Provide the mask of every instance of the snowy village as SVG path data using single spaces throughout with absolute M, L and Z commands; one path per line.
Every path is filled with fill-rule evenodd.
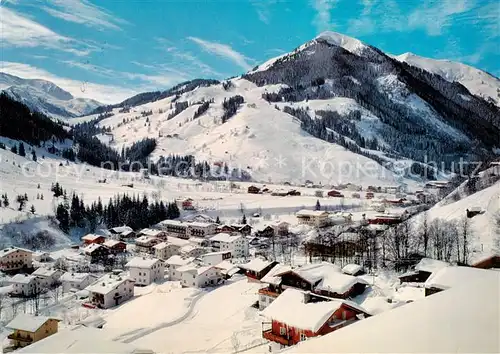
M 500 353 L 500 86 L 498 61 L 491 50 L 498 38 L 499 9 L 496 2 L 406 2 L 413 12 L 403 15 L 402 2 L 378 1 L 244 2 L 174 2 L 154 0 L 145 2 L 47 1 L 36 5 L 10 0 L 0 2 L 2 57 L 0 64 L 0 344 L 2 353 L 147 354 L 244 353 Z

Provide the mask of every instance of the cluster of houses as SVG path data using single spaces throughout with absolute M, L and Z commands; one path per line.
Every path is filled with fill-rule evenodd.
M 262 335 L 265 339 L 286 346 L 294 345 L 309 338 L 329 333 L 370 315 L 367 311 L 348 299 L 363 293 L 368 285 L 366 281 L 358 276 L 364 273 L 363 268 L 355 264 L 348 264 L 343 269 L 331 263 L 325 262 L 295 268 L 275 262 L 256 258 L 247 263 L 238 266 L 251 282 L 261 282 L 264 286 L 258 291 L 259 298 L 258 306 L 266 320 L 263 324 Z

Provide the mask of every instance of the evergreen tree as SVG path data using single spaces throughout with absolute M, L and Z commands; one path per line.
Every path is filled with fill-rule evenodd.
M 5 208 L 9 207 L 10 204 L 7 194 L 4 194 L 3 197 L 3 203 L 4 207 L 7 207 Z
M 32 152 L 32 159 L 35 163 L 37 161 L 37 157 L 35 149 L 33 149 Z
M 18 211 L 22 211 L 24 209 L 27 199 L 24 198 L 26 197 L 22 195 L 18 195 L 16 199 L 16 202 L 19 203 Z
M 216 220 L 215 222 L 220 225 L 221 223 L 219 216 L 218 217 L 217 215 Z
M 321 206 L 319 200 L 320 199 L 318 199 L 315 206 L 315 210 L 319 211 L 320 209 L 321 211 Z
M 27 156 L 26 155 L 24 144 L 22 142 L 19 144 L 18 153 L 19 155 L 23 157 Z
M 61 230 L 65 232 L 69 232 L 69 214 L 67 210 L 63 205 L 64 204 L 59 204 L 56 211 L 56 218 L 59 222 L 59 226 Z
M 11 152 L 17 154 L 18 152 L 17 146 L 14 144 L 11 148 Z
M 35 210 L 36 212 L 34 205 L 31 205 L 30 212 L 33 214 L 35 214 Z
M 244 214 L 241 221 L 242 224 L 247 224 L 247 222 L 246 215 Z

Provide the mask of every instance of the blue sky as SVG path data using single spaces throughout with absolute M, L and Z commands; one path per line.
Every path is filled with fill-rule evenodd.
M 423 56 L 461 61 L 500 76 L 500 2 L 496 0 L 294 0 L 287 1 L 201 0 L 0 0 L 1 44 L 0 70 L 24 77 L 49 79 L 77 96 L 94 98 L 106 103 L 119 101 L 135 93 L 167 88 L 183 80 L 200 77 L 221 79 L 240 74 L 267 59 L 291 50 L 326 30 L 332 30 L 352 36 L 392 54 L 411 52 Z

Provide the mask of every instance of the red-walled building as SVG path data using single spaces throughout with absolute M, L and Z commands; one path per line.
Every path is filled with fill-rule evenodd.
M 102 244 L 108 248 L 111 252 L 112 253 L 116 254 L 121 253 L 126 251 L 126 243 L 122 241 L 114 240 L 108 240 Z
M 346 326 L 359 320 L 371 316 L 365 310 L 356 304 L 345 300 L 330 299 L 306 292 L 291 288 L 286 290 L 262 312 L 263 316 L 272 321 L 263 323 L 263 338 L 287 346 L 294 345 L 309 338 L 327 334 Z
M 341 198 L 345 196 L 341 193 L 335 190 L 332 190 L 327 193 L 327 195 L 330 197 L 341 197 Z
M 105 242 L 105 237 L 100 235 L 90 234 L 88 234 L 84 236 L 83 235 L 82 240 L 85 245 L 96 244 L 101 244 Z

